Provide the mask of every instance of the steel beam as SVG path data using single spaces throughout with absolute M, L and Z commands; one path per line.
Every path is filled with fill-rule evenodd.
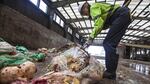
M 150 33 L 150 30 L 146 30 L 146 28 L 150 27 L 149 26 L 144 29 L 133 29 L 129 28 L 126 30 L 132 30 L 141 32 L 139 31 L 141 31 Z M 93 29 L 93 27 L 85 27 L 78 29 L 78 31 L 84 30 Z
M 143 17 L 139 17 L 133 16 L 133 19 L 138 20 L 146 20 L 150 21 L 150 17 L 145 17 L 147 18 Z
M 76 22 L 80 21 L 89 20 L 88 18 L 79 18 L 77 19 L 67 19 L 68 24 L 69 23 L 72 22 Z M 140 17 L 132 16 L 133 19 L 138 20 L 146 20 L 150 21 L 150 17 L 146 17 L 146 18 L 144 17 Z
M 128 41 L 136 42 L 137 40 L 125 39 L 123 38 L 121 40 L 127 40 Z M 98 37 L 99 39 L 95 38 L 95 40 L 105 40 L 103 38 L 105 38 L 105 37 Z M 88 37 L 84 37 L 86 40 Z M 102 39 L 101 39 L 102 38 Z M 141 41 L 140 42 L 141 42 Z
M 80 1 L 86 1 L 84 0 L 63 0 L 61 1 L 53 2 L 52 5 L 56 7 L 60 7 L 65 6 L 69 4 L 74 3 Z
M 150 45 L 145 45 L 135 44 L 123 43 L 123 45 L 129 46 L 142 48 L 146 48 L 150 49 Z
M 89 33 L 80 33 L 82 36 L 91 34 Z M 102 34 L 108 34 L 106 33 L 99 33 Z
M 140 36 L 128 35 L 123 35 L 126 36 L 139 38 L 145 39 L 143 38 L 148 39 L 150 38 L 146 37 Z M 86 35 L 90 35 L 90 33 L 79 33 L 83 36 Z M 102 34 L 108 34 L 106 33 L 99 33 Z M 106 36 L 102 37 L 105 38 L 105 37 Z M 98 36 L 97 38 L 99 38 Z

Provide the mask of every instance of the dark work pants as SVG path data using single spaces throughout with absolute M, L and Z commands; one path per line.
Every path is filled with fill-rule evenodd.
M 119 7 L 107 21 L 106 19 L 107 24 L 111 25 L 110 26 L 110 30 L 109 30 L 107 35 L 103 43 L 103 44 L 105 51 L 106 56 L 105 59 L 106 67 L 106 71 L 112 73 L 116 73 L 116 70 L 117 68 L 119 55 L 117 54 L 116 53 L 116 48 L 124 34 L 125 34 L 125 32 L 128 26 L 131 22 L 129 11 L 131 11 L 126 7 L 120 7 L 120 9 Z

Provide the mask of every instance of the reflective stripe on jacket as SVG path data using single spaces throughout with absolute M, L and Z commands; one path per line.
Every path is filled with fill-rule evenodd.
M 95 38 L 101 31 L 103 27 L 104 23 L 106 19 L 110 9 L 111 9 L 112 5 L 111 4 L 103 3 L 95 3 L 91 5 L 90 10 L 90 14 L 92 18 L 94 21 L 94 29 L 93 29 L 91 34 L 90 35 L 91 38 Z M 113 8 L 112 12 L 116 11 L 114 10 L 121 6 L 118 5 L 114 5 Z M 97 16 L 99 16 L 100 14 L 100 17 L 97 18 Z M 96 20 L 95 18 L 96 16 Z

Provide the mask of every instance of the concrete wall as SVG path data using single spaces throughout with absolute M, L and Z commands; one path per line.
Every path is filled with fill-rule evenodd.
M 58 10 L 57 11 L 55 7 L 52 7 L 50 2 L 48 1 L 50 0 L 43 0 L 48 6 L 47 14 L 45 13 L 36 6 L 31 2 L 29 1 L 31 0 L 1 0 L 0 4 L 1 3 L 8 6 L 13 9 L 14 9 L 20 13 L 26 16 L 42 25 L 51 30 L 68 39 L 72 41 L 80 42 L 80 40 L 84 38 L 81 37 L 81 35 L 79 39 L 75 38 L 71 35 L 68 33 L 67 28 L 63 28 L 54 21 L 53 22 L 53 17 L 54 13 L 57 14 L 66 24 L 66 20 L 61 13 Z M 71 24 L 70 26 L 69 24 L 70 28 L 73 28 L 74 29 Z M 74 30 L 73 31 L 74 33 Z
M 64 45 L 70 41 L 64 38 L 60 35 L 51 30 L 50 30 L 44 26 L 25 16 L 17 11 L 7 6 L 1 5 L 0 8 L 0 37 L 4 38 L 5 40 L 14 45 L 16 45 L 18 44 L 26 46 L 26 47 L 34 49 L 42 47 L 46 47 L 50 48 L 55 47 L 59 47 Z

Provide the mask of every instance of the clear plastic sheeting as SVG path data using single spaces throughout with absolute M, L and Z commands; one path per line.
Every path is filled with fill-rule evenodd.
M 60 55 L 53 58 L 51 64 L 51 69 L 53 69 L 55 71 L 60 71 L 67 70 L 71 69 L 73 71 L 78 72 L 88 65 L 89 63 L 89 59 L 91 58 L 87 55 L 88 54 L 84 52 L 86 51 L 84 51 L 79 47 L 74 47 L 76 46 L 72 47 L 69 49 L 60 54 Z

